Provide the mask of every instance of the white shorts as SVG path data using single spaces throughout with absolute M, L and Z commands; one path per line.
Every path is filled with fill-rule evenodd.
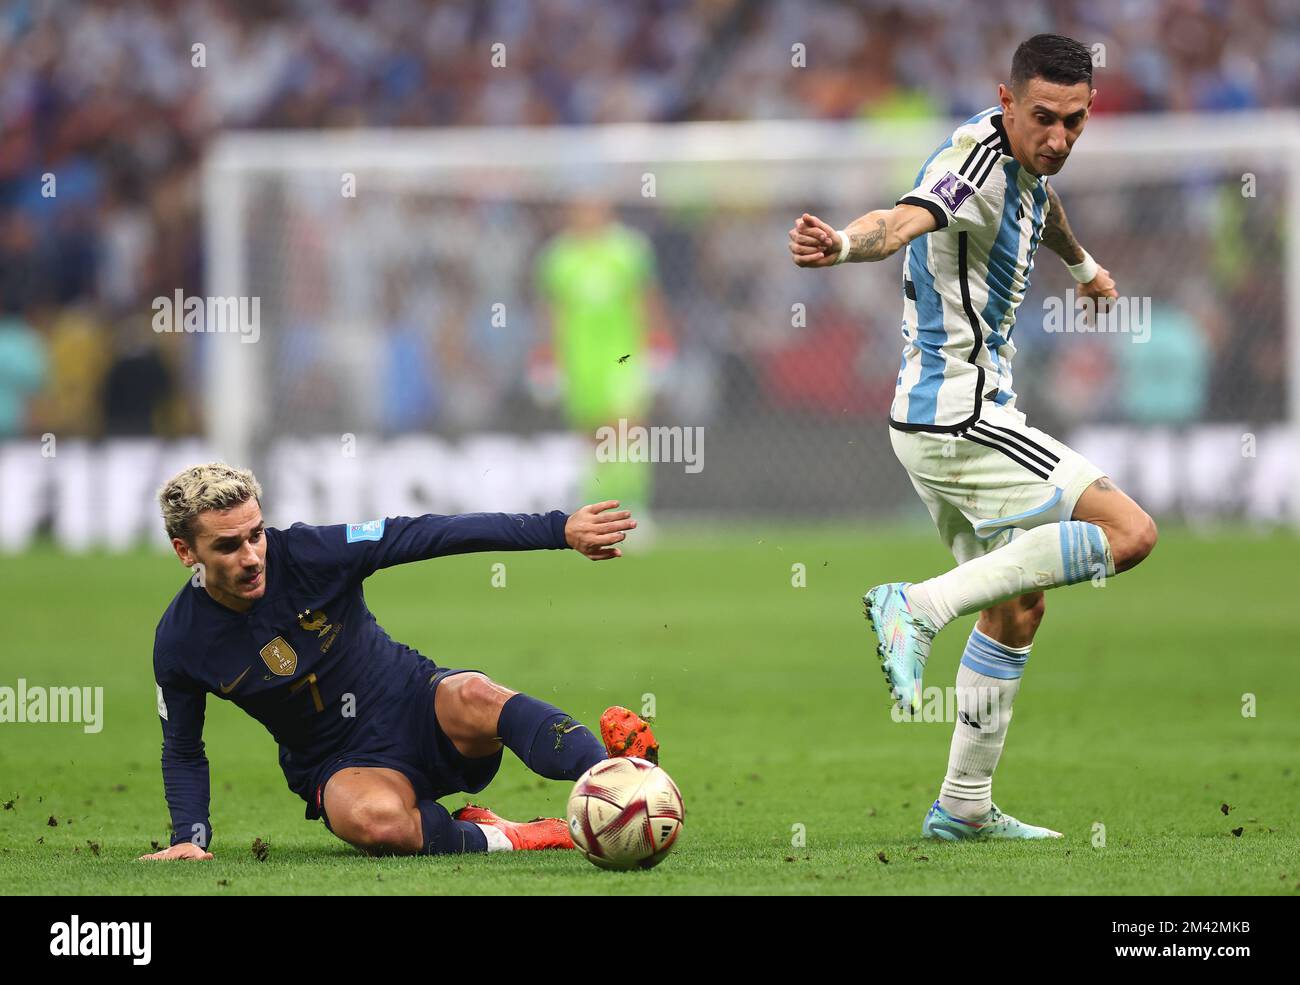
M 1018 531 L 1071 518 L 1076 502 L 1085 489 L 1105 473 L 1081 455 L 1044 432 L 1027 425 L 1022 412 L 987 402 L 978 422 L 959 435 L 890 429 L 892 447 L 936 524 L 941 538 L 959 564 L 1006 544 Z

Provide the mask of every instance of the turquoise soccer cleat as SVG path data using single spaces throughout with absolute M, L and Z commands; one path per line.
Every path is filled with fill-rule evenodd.
M 920 710 L 923 672 L 936 631 L 922 616 L 911 609 L 904 592 L 910 583 L 889 583 L 872 588 L 863 598 L 866 616 L 878 640 L 876 651 L 893 697 L 902 711 L 914 713 Z
M 1062 834 L 1051 829 L 1027 824 L 1005 814 L 994 804 L 986 817 L 978 821 L 969 821 L 954 816 L 945 811 L 936 799 L 922 823 L 922 836 L 926 838 L 955 841 L 962 840 L 980 841 L 993 840 L 1033 840 L 1063 838 Z

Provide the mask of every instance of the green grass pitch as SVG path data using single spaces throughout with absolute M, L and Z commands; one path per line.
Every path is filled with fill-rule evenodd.
M 599 565 L 562 553 L 478 555 L 427 562 L 382 572 L 366 583 L 369 603 L 388 632 L 444 665 L 482 669 L 509 686 L 544 697 L 592 725 L 605 705 L 655 699 L 664 765 L 684 791 L 688 821 L 675 852 L 656 870 L 626 874 L 600 872 L 575 853 L 376 859 L 364 857 L 303 816 L 303 803 L 285 787 L 271 737 L 233 706 L 209 697 L 206 738 L 213 783 L 214 862 L 147 864 L 132 861 L 167 829 L 150 653 L 156 620 L 187 572 L 159 554 L 70 558 L 44 548 L 0 563 L 4 624 L 0 685 L 97 685 L 105 688 L 104 728 L 96 735 L 70 724 L 0 724 L 0 893 L 9 894 L 842 893 L 994 894 L 999 893 L 1300 893 L 1300 693 L 1294 536 L 1196 536 L 1170 529 L 1145 565 L 1098 588 L 1086 584 L 1052 592 L 995 783 L 995 799 L 1008 812 L 1067 833 L 1060 843 L 979 845 L 924 842 L 918 827 L 944 773 L 951 724 L 894 722 L 857 599 L 876 581 L 925 578 L 951 563 L 932 532 L 905 528 L 755 527 L 725 533 L 666 536 L 652 549 Z M 476 799 L 513 818 L 563 813 L 569 785 L 535 779 L 508 754 L 499 778 Z M 951 685 L 971 617 L 940 635 L 926 684 Z M 506 587 L 492 587 L 492 565 L 506 563 Z M 792 587 L 794 564 L 805 565 L 807 587 Z M 1242 714 L 1246 694 L 1255 695 L 1255 717 Z M 270 846 L 263 861 L 250 848 L 258 838 Z M 1096 824 L 1105 825 L 1105 847 L 1094 846 Z

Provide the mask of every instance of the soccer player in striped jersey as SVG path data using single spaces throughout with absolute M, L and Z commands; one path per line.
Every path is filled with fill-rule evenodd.
M 999 104 L 962 124 L 923 164 L 914 188 L 889 209 L 868 212 L 840 231 L 805 213 L 789 233 L 795 265 L 813 268 L 884 259 L 904 248 L 903 354 L 890 419 L 892 446 L 956 560 L 956 568 L 923 582 L 879 584 L 863 597 L 880 661 L 894 698 L 906 713 L 921 708 L 923 669 L 935 635 L 958 616 L 980 612 L 957 671 L 958 713 L 945 780 L 921 828 L 924 836 L 947 839 L 1038 839 L 1061 835 L 1003 814 L 991 800 L 992 775 L 1000 757 L 1021 679 L 1044 608 L 1044 589 L 1115 575 L 1140 563 L 1153 549 L 1157 534 L 1153 520 L 1090 461 L 1027 422 L 1012 386 L 1013 326 L 1040 243 L 1059 255 L 1078 284 L 1078 293 L 1101 304 L 1117 295 L 1111 276 L 1079 246 L 1048 178 L 1060 171 L 1087 120 L 1093 97 L 1091 53 L 1074 39 L 1040 34 L 1022 43 L 1014 54 L 1009 85 L 999 85 Z

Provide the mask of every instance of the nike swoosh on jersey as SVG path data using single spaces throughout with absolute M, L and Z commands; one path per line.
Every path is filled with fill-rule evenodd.
M 219 683 L 220 690 L 224 694 L 229 694 L 235 689 L 251 669 L 250 664 L 235 680 L 228 685 Z

